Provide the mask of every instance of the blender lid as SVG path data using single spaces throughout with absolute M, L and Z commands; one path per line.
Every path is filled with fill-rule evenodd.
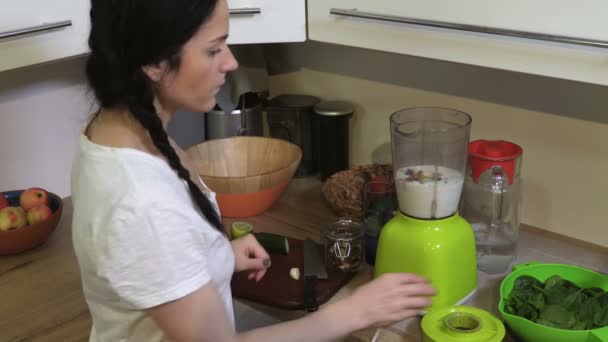
M 433 310 L 427 313 L 422 319 L 421 326 L 426 341 L 437 342 L 499 342 L 503 340 L 506 334 L 506 330 L 503 323 L 497 318 L 487 311 L 473 307 L 467 306 L 454 306 L 452 307 L 445 307 Z

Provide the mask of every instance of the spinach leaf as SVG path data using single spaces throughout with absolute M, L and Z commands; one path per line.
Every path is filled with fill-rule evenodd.
M 556 275 L 547 279 L 543 288 L 542 291 L 545 294 L 548 304 L 558 304 L 564 306 L 570 301 L 572 297 L 578 295 L 575 293 L 581 289 L 571 282 L 563 279 L 560 276 Z
M 605 293 L 598 297 L 597 297 L 595 302 L 593 306 L 593 324 L 598 327 L 602 327 L 608 325 L 608 292 Z
M 539 280 L 533 277 L 525 275 L 524 275 L 517 278 L 514 283 L 514 289 L 518 289 L 517 290 L 530 288 L 536 286 L 541 287 L 544 285 Z
M 574 313 L 569 311 L 565 308 L 559 305 L 547 305 L 541 313 L 540 312 L 539 320 L 541 324 L 548 322 L 550 322 L 552 327 L 556 327 L 562 329 L 569 329 L 574 326 L 577 322 Z
M 544 283 L 531 276 L 521 276 L 516 279 L 512 290 L 505 302 L 505 312 L 522 317 L 542 325 L 560 329 L 577 330 L 588 330 L 608 326 L 608 292 L 598 288 L 582 288 L 570 281 L 562 278 L 558 274 L 548 278 Z
M 582 291 L 591 297 L 598 297 L 605 293 L 604 292 L 602 289 L 598 288 L 586 288 Z

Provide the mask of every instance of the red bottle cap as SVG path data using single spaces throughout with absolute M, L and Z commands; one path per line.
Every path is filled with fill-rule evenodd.
M 477 140 L 469 143 L 469 161 L 474 182 L 477 183 L 481 174 L 494 166 L 501 166 L 508 177 L 509 184 L 513 184 L 515 170 L 518 157 L 522 156 L 523 150 L 519 145 L 503 140 Z
M 387 192 L 393 190 L 390 181 L 387 177 L 373 177 L 367 185 L 368 187 L 368 191 L 381 193 L 382 192 Z

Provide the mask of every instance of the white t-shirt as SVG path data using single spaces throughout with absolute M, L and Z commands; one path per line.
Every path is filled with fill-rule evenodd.
M 101 342 L 138 341 L 152 342 L 165 340 L 162 332 L 144 310 L 188 295 L 212 280 L 221 295 L 233 327 L 234 319 L 230 282 L 234 267 L 234 256 L 228 240 L 204 219 L 191 197 L 187 185 L 164 160 L 138 150 L 126 148 L 114 148 L 97 145 L 81 134 L 79 148 L 72 168 L 72 197 L 74 205 L 73 228 L 73 243 L 80 268 L 84 292 L 93 320 L 90 341 Z M 209 197 L 216 206 L 214 194 L 209 192 Z

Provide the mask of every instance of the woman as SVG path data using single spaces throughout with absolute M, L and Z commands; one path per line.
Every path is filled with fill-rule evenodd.
M 332 341 L 364 327 L 383 325 L 417 315 L 427 305 L 434 290 L 421 278 L 406 274 L 386 275 L 361 287 L 348 298 L 322 307 L 319 311 L 301 319 L 253 330 L 239 335 L 235 334 L 230 283 L 232 272 L 249 272 L 250 279 L 261 280 L 270 262 L 269 256 L 251 235 L 232 241 L 226 239 L 214 197 L 193 171 L 183 152 L 168 138 L 165 130 L 176 109 L 181 108 L 201 112 L 211 111 L 226 74 L 238 66 L 226 43 L 228 32 L 228 8 L 225 0 L 93 0 L 91 10 L 90 55 L 86 69 L 88 80 L 100 106 L 82 134 L 72 173 L 72 190 L 74 203 L 73 240 L 80 267 L 84 292 L 93 320 L 91 341 L 286 341 Z

